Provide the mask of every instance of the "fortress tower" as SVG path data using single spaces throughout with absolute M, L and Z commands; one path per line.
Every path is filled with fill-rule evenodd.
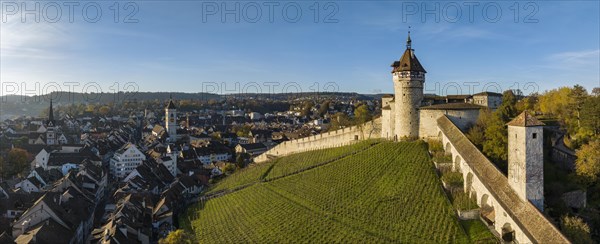
M 539 209 L 543 211 L 544 202 L 543 189 L 543 127 L 543 123 L 525 111 L 508 123 L 508 180 L 509 184 L 524 202 L 528 200 Z
M 168 134 L 171 141 L 175 141 L 177 138 L 176 139 L 177 134 L 176 129 L 177 131 L 177 114 L 176 107 L 171 97 L 168 104 L 165 108 L 165 130 L 166 128 Z
M 394 133 L 397 140 L 403 137 L 419 137 L 419 108 L 423 99 L 423 90 L 425 79 L 425 70 L 420 63 L 414 53 L 414 51 L 411 47 L 411 40 L 409 31 L 407 40 L 406 49 L 400 60 L 395 62 L 391 65 L 395 92 L 394 106 L 394 122 L 395 120 Z

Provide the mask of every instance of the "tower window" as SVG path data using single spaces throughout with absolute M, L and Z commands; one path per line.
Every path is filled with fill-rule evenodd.
M 532 136 L 533 139 L 536 139 L 537 137 L 537 133 L 533 133 Z

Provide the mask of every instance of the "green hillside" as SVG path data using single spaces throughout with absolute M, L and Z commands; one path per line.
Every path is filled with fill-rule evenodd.
M 216 185 L 212 191 L 222 195 L 190 207 L 180 222 L 182 227 L 194 232 L 199 242 L 222 243 L 242 243 L 339 242 L 348 243 L 415 242 L 422 243 L 457 242 L 464 243 L 476 241 L 468 237 L 478 235 L 482 231 L 465 230 L 455 216 L 452 206 L 444 194 L 427 152 L 426 144 L 422 142 L 403 142 L 399 143 L 372 141 L 367 141 L 349 146 L 297 154 L 244 170 L 229 177 Z

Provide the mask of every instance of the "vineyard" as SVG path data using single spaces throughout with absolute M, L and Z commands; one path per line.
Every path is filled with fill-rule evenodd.
M 427 145 L 422 142 L 404 142 L 398 143 L 374 141 L 365 141 L 350 146 L 315 151 L 293 155 L 253 167 L 232 175 L 216 185 L 212 192 L 242 188 L 202 202 L 189 208 L 187 213 L 180 220 L 181 227 L 193 232 L 199 242 L 222 243 L 339 242 L 348 243 L 401 242 L 422 243 L 457 242 L 464 243 L 473 242 L 482 231 L 459 223 L 451 204 L 445 196 L 427 152 Z
M 366 140 L 347 146 L 337 148 L 317 150 L 295 154 L 279 159 L 273 161 L 250 166 L 225 178 L 208 191 L 209 194 L 227 190 L 232 190 L 266 180 L 272 180 L 278 178 L 317 166 L 349 155 L 358 152 L 378 143 L 378 140 Z

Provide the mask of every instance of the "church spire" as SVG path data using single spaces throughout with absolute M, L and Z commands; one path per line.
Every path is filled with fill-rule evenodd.
M 48 122 L 52 122 L 52 123 L 54 122 L 53 107 L 53 103 L 52 99 L 50 99 L 50 103 L 48 115 Z
M 407 41 L 406 46 L 409 51 L 411 48 L 411 44 L 412 42 L 410 36 L 410 25 L 409 27 Z

